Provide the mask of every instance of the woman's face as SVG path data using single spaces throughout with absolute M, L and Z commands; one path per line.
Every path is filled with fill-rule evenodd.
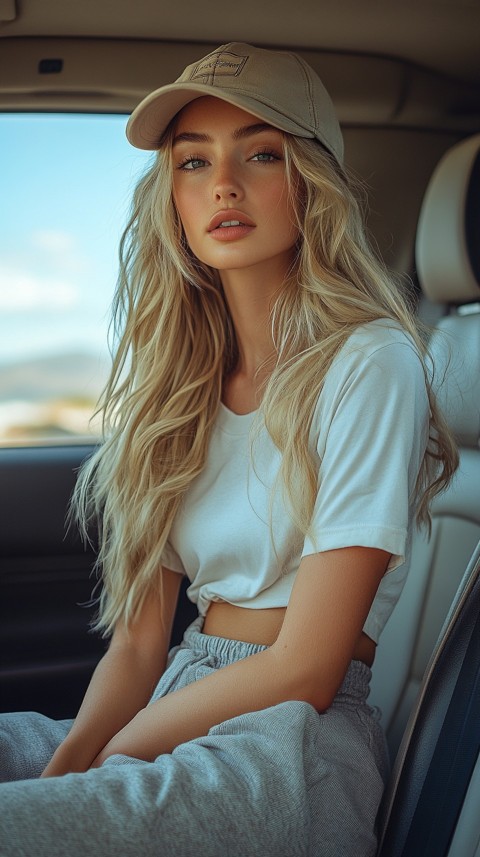
M 292 203 L 289 196 L 281 132 L 245 111 L 213 97 L 206 96 L 192 102 L 179 113 L 173 141 L 173 197 L 191 250 L 200 261 L 222 272 L 253 267 L 271 261 L 276 270 L 287 270 L 291 263 L 298 234 Z

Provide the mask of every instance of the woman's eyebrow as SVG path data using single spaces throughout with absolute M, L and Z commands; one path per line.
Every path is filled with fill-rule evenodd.
M 248 125 L 239 127 L 233 131 L 232 136 L 233 140 L 239 140 L 252 135 L 261 133 L 265 131 L 278 130 L 266 123 L 255 123 Z M 206 143 L 213 143 L 213 138 L 209 135 L 204 133 L 192 132 L 186 131 L 176 135 L 173 141 L 172 146 L 176 145 L 183 142 Z
M 173 140 L 172 147 L 182 142 L 210 143 L 213 142 L 212 138 L 206 134 L 202 134 L 194 132 L 183 132 L 175 136 Z
M 236 140 L 266 131 L 277 130 L 270 125 L 266 123 L 255 123 L 250 125 L 240 127 L 234 131 L 232 136 Z

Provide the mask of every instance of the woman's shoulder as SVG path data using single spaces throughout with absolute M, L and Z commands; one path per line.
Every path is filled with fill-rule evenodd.
M 357 327 L 350 335 L 340 349 L 326 374 L 320 399 L 324 401 L 332 397 L 336 400 L 345 392 L 357 389 L 365 395 L 374 395 L 378 397 L 381 389 L 386 390 L 408 386 L 417 388 L 423 395 L 425 384 L 425 375 L 422 357 L 414 340 L 408 331 L 397 321 L 386 318 L 380 318 Z
M 404 366 L 416 366 L 423 374 L 422 359 L 417 346 L 410 333 L 398 321 L 387 318 L 381 318 L 360 325 L 350 334 L 332 362 L 330 369 L 326 376 L 346 375 L 372 365 L 396 372 Z
M 337 356 L 343 358 L 356 353 L 361 357 L 366 358 L 385 348 L 393 348 L 395 351 L 397 346 L 406 346 L 418 356 L 418 350 L 411 336 L 398 321 L 388 318 L 379 318 L 358 326 L 350 335 Z

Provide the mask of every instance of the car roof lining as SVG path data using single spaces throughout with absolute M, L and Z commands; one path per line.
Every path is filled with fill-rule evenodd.
M 129 112 L 147 92 L 175 79 L 186 66 L 215 47 L 214 43 L 176 43 L 134 40 L 61 38 L 18 38 L 0 41 L 0 110 L 63 110 Z M 299 52 L 318 72 L 331 95 L 342 124 L 408 127 L 474 133 L 480 126 L 480 86 L 460 84 L 413 65 L 383 56 L 341 52 L 307 50 Z M 48 65 L 53 60 L 62 60 L 60 66 Z

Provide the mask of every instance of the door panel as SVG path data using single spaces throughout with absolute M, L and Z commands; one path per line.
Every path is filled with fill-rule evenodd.
M 96 580 L 92 574 L 95 557 L 92 547 L 85 548 L 75 530 L 66 531 L 65 519 L 76 473 L 83 460 L 93 451 L 91 445 L 0 449 L 0 711 L 36 710 L 55 718 L 74 717 L 95 665 L 105 650 L 106 642 L 88 629 L 94 610 L 90 603 Z M 185 627 L 196 616 L 196 609 L 186 598 L 183 584 L 172 636 L 172 645 L 179 641 Z

